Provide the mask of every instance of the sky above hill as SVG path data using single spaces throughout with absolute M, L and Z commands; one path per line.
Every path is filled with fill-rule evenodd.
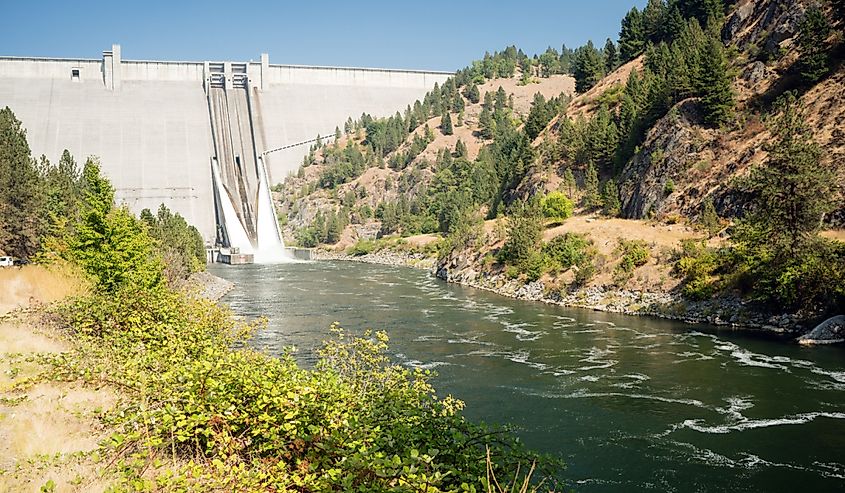
M 492 1 L 460 0 L 377 1 L 339 2 L 220 1 L 192 2 L 148 0 L 143 2 L 67 1 L 33 1 L 5 2 L 1 9 L 4 27 L 0 30 L 0 55 L 97 58 L 114 43 L 121 44 L 124 59 L 197 60 L 257 60 L 262 52 L 270 53 L 270 63 L 445 70 L 460 69 L 489 51 L 499 50 L 512 43 L 530 55 L 564 44 L 574 48 L 591 39 L 600 47 L 608 36 L 616 40 L 622 15 L 634 5 L 642 8 L 647 0 L 544 1 L 534 0 Z

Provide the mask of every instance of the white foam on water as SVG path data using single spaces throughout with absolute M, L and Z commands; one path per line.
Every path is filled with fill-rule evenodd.
M 682 423 L 683 427 L 691 429 L 702 433 L 715 434 L 726 434 L 735 431 L 743 431 L 777 426 L 796 425 L 800 425 L 813 421 L 818 418 L 841 419 L 845 419 L 845 413 L 837 412 L 811 412 L 770 419 L 744 419 L 736 423 L 731 424 L 710 426 L 704 425 L 700 419 L 690 420 L 686 420 Z

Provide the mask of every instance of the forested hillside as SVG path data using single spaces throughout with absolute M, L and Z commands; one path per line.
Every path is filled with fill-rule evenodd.
M 834 3 L 801 1 L 650 0 L 642 12 L 634 7 L 621 21 L 619 38 L 530 57 L 513 47 L 476 61 L 401 114 L 378 121 L 366 115 L 345 125 L 330 142 L 317 144 L 298 172 L 276 189 L 287 239 L 305 246 L 328 245 L 360 253 L 375 247 L 365 241 L 386 237 L 434 234 L 441 272 L 471 269 L 474 276 L 542 282 L 543 290 L 570 292 L 586 285 L 677 292 L 692 300 L 737 294 L 778 310 L 819 312 L 842 311 L 845 257 L 842 239 L 845 136 L 842 6 Z M 649 224 L 655 234 L 644 232 L 641 225 Z

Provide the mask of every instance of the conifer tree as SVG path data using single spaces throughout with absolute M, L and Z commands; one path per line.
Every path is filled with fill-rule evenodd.
M 441 131 L 443 135 L 453 135 L 453 126 L 450 113 L 446 112 L 442 117 L 441 122 Z
M 483 108 L 489 110 L 489 111 L 493 111 L 494 107 L 494 97 L 492 92 L 488 91 L 486 91 L 483 100 Z
M 463 158 L 467 157 L 467 152 L 468 154 L 467 148 L 463 141 L 459 138 L 456 143 L 455 148 L 455 153 L 454 153 L 456 158 Z
M 620 56 L 623 63 L 633 59 L 643 52 L 646 38 L 644 23 L 642 13 L 634 6 L 622 20 L 618 44 Z
M 483 108 L 479 116 L 479 132 L 482 138 L 487 139 L 492 139 L 494 135 L 495 131 L 495 123 L 492 114 L 487 108 Z
M 500 85 L 496 92 L 495 99 L 495 103 L 494 110 L 499 111 L 505 109 L 507 106 L 507 94 L 503 87 Z
M 644 39 L 655 43 L 661 40 L 662 27 L 666 19 L 667 7 L 663 0 L 649 0 L 642 13 L 643 23 L 643 29 Z
M 480 101 L 480 93 L 477 85 L 473 83 L 473 84 L 469 85 L 466 91 L 466 97 L 471 103 L 476 104 Z
M 576 186 L 576 181 L 571 169 L 567 167 L 564 172 L 561 183 L 560 187 L 561 191 L 565 192 L 570 200 L 573 200 Z
M 465 116 L 463 108 L 458 114 L 456 120 L 455 126 L 459 127 L 463 126 Z
M 816 83 L 830 71 L 830 61 L 826 40 L 831 31 L 830 23 L 821 9 L 813 4 L 805 13 L 799 25 L 799 30 L 797 38 L 800 55 L 797 64 L 798 70 L 804 82 L 808 84 Z
M 8 255 L 26 258 L 36 252 L 42 234 L 46 226 L 46 219 L 44 215 L 44 192 L 37 167 L 30 155 L 30 150 L 26 137 L 26 131 L 10 109 L 6 107 L 0 111 L 0 249 Z
M 718 126 L 726 123 L 732 118 L 735 100 L 724 47 L 718 39 L 710 38 L 707 43 L 702 62 L 700 79 L 698 85 L 701 96 L 701 105 L 705 122 L 711 125 Z
M 599 180 L 597 171 L 595 166 L 593 163 L 589 163 L 585 172 L 584 185 L 584 193 L 582 199 L 582 201 L 585 208 L 592 209 L 603 206 L 599 190 Z
M 621 212 L 621 204 L 619 198 L 619 193 L 617 185 L 613 179 L 610 179 L 605 182 L 602 192 L 603 213 L 610 217 L 617 217 Z
M 616 46 L 610 38 L 607 38 L 603 51 L 604 58 L 605 62 L 605 72 L 609 73 L 616 69 L 619 65 L 619 57 Z
M 601 54 L 594 46 L 591 40 L 586 45 L 579 48 L 575 53 L 573 63 L 573 75 L 576 81 L 576 91 L 580 93 L 585 92 L 591 88 L 603 77 L 604 73 L 605 64 Z

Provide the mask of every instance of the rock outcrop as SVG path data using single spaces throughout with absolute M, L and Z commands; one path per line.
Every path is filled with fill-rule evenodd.
M 828 319 L 817 326 L 814 329 L 798 338 L 798 343 L 807 345 L 828 344 L 840 343 L 845 342 L 845 315 L 840 315 Z
M 665 116 L 659 120 L 649 132 L 641 149 L 623 168 L 620 178 L 620 194 L 623 216 L 627 218 L 644 218 L 650 214 L 659 212 L 663 203 L 670 191 L 669 183 L 678 183 L 694 156 L 700 151 L 701 143 L 697 135 L 702 132 L 698 126 L 700 117 L 694 100 L 687 100 L 678 104 Z

